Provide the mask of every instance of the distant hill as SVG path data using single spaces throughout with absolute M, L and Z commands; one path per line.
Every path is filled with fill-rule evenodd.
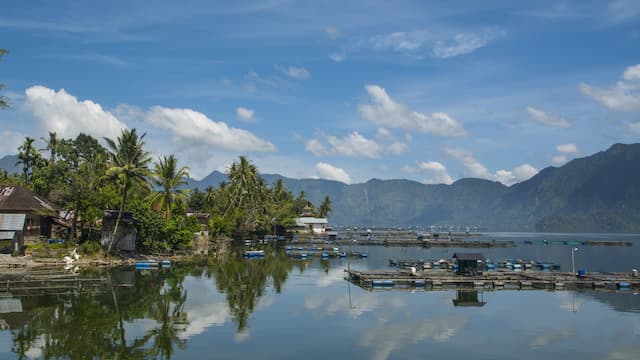
M 314 204 L 319 204 L 324 196 L 331 197 L 333 210 L 330 215 L 330 222 L 335 225 L 379 226 L 477 225 L 495 231 L 617 232 L 640 232 L 640 144 L 615 144 L 605 151 L 571 161 L 563 166 L 545 168 L 529 180 L 508 187 L 500 183 L 488 180 L 468 178 L 459 180 L 450 185 L 428 185 L 408 180 L 388 180 L 372 179 L 364 183 L 348 185 L 337 181 L 318 179 L 294 179 L 275 174 L 261 174 L 269 185 L 282 178 L 286 188 L 296 195 L 302 190 Z M 204 189 L 208 186 L 216 187 L 220 182 L 227 180 L 227 175 L 214 171 L 201 180 L 190 180 L 187 187 Z M 16 156 L 0 158 L 0 167 L 20 171 L 14 167 Z
M 585 232 L 640 232 L 640 144 L 615 144 L 609 149 L 590 156 L 574 160 L 561 167 L 547 167 L 529 180 L 508 187 L 498 182 L 480 179 L 461 179 L 450 185 L 428 185 L 408 180 L 386 180 L 372 179 L 365 183 L 348 185 L 340 182 L 320 179 L 293 179 L 271 174 L 262 174 L 267 183 L 272 184 L 278 179 L 282 179 L 289 190 L 296 194 L 303 190 L 313 203 L 318 204 L 324 196 L 329 196 L 334 204 L 330 217 L 331 224 L 338 225 L 386 226 L 437 225 L 476 225 L 486 227 L 491 230 Z M 214 172 L 200 181 L 192 181 L 189 186 L 203 188 L 209 185 L 214 186 L 227 179 L 223 173 Z
M 6 171 L 9 173 L 18 173 L 22 170 L 21 169 L 15 165 L 18 159 L 18 155 L 7 155 L 1 158 L 0 159 L 0 169 L 8 170 Z

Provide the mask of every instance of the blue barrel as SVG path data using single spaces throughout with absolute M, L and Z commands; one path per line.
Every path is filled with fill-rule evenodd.
M 343 258 L 347 256 L 348 255 L 344 252 L 341 252 L 339 255 L 339 257 Z
M 580 277 L 584 277 L 586 273 L 587 272 L 583 269 L 579 269 L 578 272 L 578 276 Z
M 631 287 L 631 283 L 627 282 L 618 282 L 617 284 L 618 288 L 623 289 L 630 289 Z
M 309 256 L 305 253 L 301 253 L 303 254 L 300 254 L 300 258 L 303 259 L 305 259 Z
M 329 254 L 325 252 L 324 251 L 321 255 L 323 259 L 325 259 L 329 258 Z
M 169 260 L 163 260 L 161 263 L 161 264 L 163 267 L 167 267 L 171 266 L 171 261 Z
M 368 256 L 368 254 L 366 253 L 362 253 L 359 255 L 363 258 L 369 257 Z
M 424 280 L 415 280 L 414 282 L 414 286 L 419 287 L 424 287 L 426 285 L 426 281 Z
M 394 285 L 394 281 L 392 280 L 372 280 L 372 285 L 375 286 L 392 286 Z

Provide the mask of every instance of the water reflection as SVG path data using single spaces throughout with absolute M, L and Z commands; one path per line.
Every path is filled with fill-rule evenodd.
M 452 299 L 454 306 L 466 306 L 473 307 L 475 306 L 480 307 L 486 304 L 483 300 L 483 292 L 479 292 L 475 290 L 456 290 L 456 299 Z

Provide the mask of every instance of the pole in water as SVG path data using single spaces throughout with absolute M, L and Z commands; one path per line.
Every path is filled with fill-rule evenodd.
M 576 274 L 575 267 L 575 255 L 574 255 L 577 250 L 578 252 L 578 248 L 577 247 L 573 247 L 571 251 L 572 259 L 572 271 L 574 275 Z

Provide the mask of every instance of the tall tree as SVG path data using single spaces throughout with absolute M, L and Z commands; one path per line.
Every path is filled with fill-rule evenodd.
M 117 142 L 108 138 L 104 138 L 108 146 L 109 154 L 111 163 L 106 172 L 107 176 L 117 180 L 121 189 L 121 201 L 113 233 L 108 245 L 107 254 L 109 254 L 115 242 L 117 242 L 117 233 L 122 216 L 124 211 L 128 193 L 133 185 L 137 185 L 148 190 L 149 184 L 147 177 L 150 173 L 148 165 L 151 160 L 147 151 L 144 150 L 144 143 L 143 139 L 146 134 L 138 135 L 135 128 L 131 130 L 127 129 L 123 129 L 121 135 L 117 138 Z
M 19 154 L 18 155 L 18 160 L 15 166 L 22 165 L 23 171 L 23 180 L 27 185 L 31 182 L 33 173 L 33 169 L 36 164 L 40 158 L 40 155 L 33 145 L 35 139 L 29 137 L 25 137 L 25 141 L 22 145 L 18 147 Z
M 186 192 L 182 189 L 177 189 L 182 185 L 186 185 L 189 177 L 188 167 L 182 167 L 178 169 L 177 164 L 177 160 L 173 154 L 168 157 L 164 157 L 155 163 L 152 181 L 154 186 L 161 187 L 161 190 L 157 192 L 152 196 L 151 201 L 152 207 L 156 210 L 164 210 L 165 220 L 169 218 L 171 214 L 171 207 L 177 201 L 185 202 L 186 198 Z
M 326 217 L 331 211 L 332 210 L 331 205 L 332 203 L 329 197 L 330 196 L 325 196 L 325 197 L 319 207 L 319 216 L 322 217 Z
M 49 164 L 53 164 L 56 160 L 56 156 L 58 152 L 58 147 L 60 142 L 57 136 L 56 132 L 49 132 L 49 139 L 44 138 L 40 138 L 46 143 L 46 147 L 45 150 L 50 150 Z
M 0 96 L 0 109 L 6 108 L 9 107 L 10 104 L 7 98 L 1 95 Z M 0 49 L 0 60 L 1 60 L 3 55 L 4 55 L 9 52 L 5 49 Z M 2 83 L 0 83 L 0 90 L 4 89 L 5 87 L 6 86 Z

